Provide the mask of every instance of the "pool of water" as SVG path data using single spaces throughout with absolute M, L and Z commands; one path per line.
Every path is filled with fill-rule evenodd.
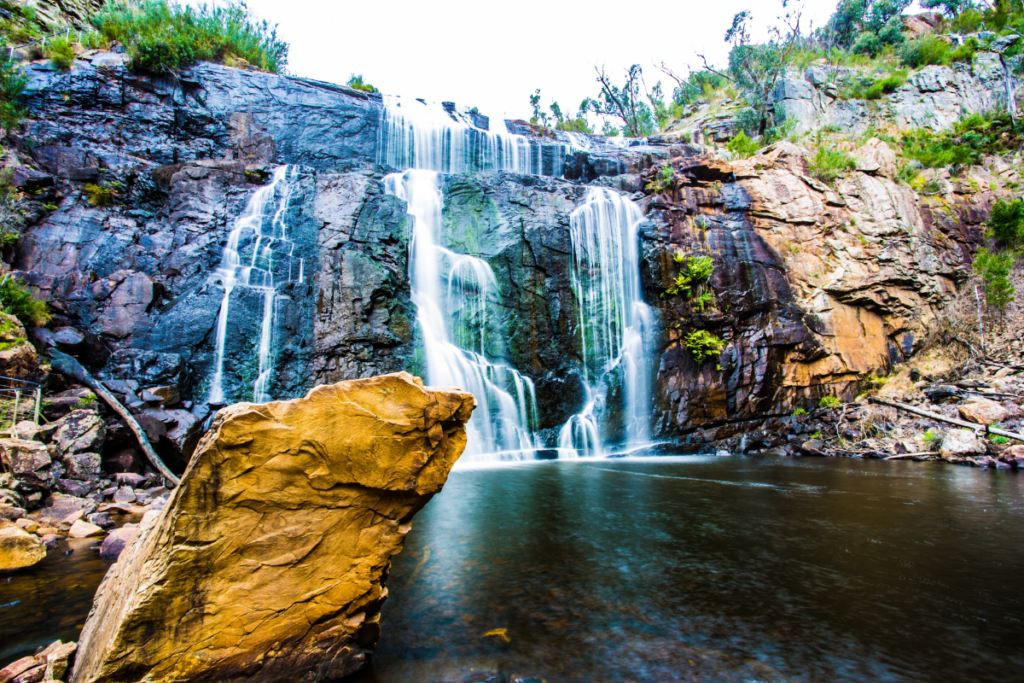
M 934 464 L 831 459 L 661 457 L 569 462 L 541 462 L 496 468 L 456 470 L 443 491 L 417 516 L 404 553 L 395 559 L 382 619 L 383 633 L 372 666 L 352 679 L 354 683 L 412 683 L 529 678 L 555 683 L 722 681 L 727 683 L 868 681 L 993 682 L 1024 680 L 1024 602 L 1019 585 L 1024 572 L 1024 476 Z M 54 551 L 37 569 L 0 580 L 0 664 L 54 640 L 76 638 L 106 566 L 83 541 L 70 556 Z
M 99 559 L 97 539 L 71 539 L 61 543 L 59 547 L 48 551 L 46 558 L 33 568 L 7 576 L 0 576 L 0 667 L 28 655 L 58 639 L 65 642 L 77 641 L 97 588 L 112 561 Z
M 1019 585 L 1024 572 L 1024 476 L 932 464 L 836 459 L 724 458 L 687 457 L 538 463 L 523 466 L 454 472 L 445 488 L 417 517 L 404 553 L 395 559 L 382 621 L 384 631 L 373 665 L 356 679 L 364 683 L 455 681 L 496 671 L 504 681 L 519 676 L 555 682 L 782 681 L 1001 682 L 1024 679 L 1024 602 Z

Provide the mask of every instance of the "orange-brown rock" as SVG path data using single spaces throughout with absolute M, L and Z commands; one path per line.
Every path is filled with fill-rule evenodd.
M 302 399 L 263 405 L 241 404 L 221 410 L 166 507 L 143 520 L 139 532 L 104 579 L 79 642 L 80 649 L 71 680 L 80 683 L 155 681 L 321 681 L 340 677 L 359 669 L 380 634 L 379 613 L 387 592 L 383 585 L 393 556 L 401 550 L 412 516 L 441 488 L 466 443 L 465 425 L 476 403 L 471 395 L 455 390 L 426 389 L 417 378 L 403 373 L 318 387 Z
M 996 402 L 988 400 L 976 400 L 960 406 L 959 409 L 960 416 L 967 421 L 982 425 L 989 425 L 996 424 L 1006 419 L 1011 414 L 1002 405 Z
M 0 311 L 0 375 L 17 379 L 38 380 L 40 372 L 38 358 L 35 348 L 28 342 L 25 330 L 20 321 L 12 315 Z
M 965 171 L 955 184 L 948 176 L 936 178 L 938 194 L 923 194 L 894 179 L 897 163 L 891 147 L 873 137 L 851 151 L 857 169 L 844 172 L 827 184 L 811 176 L 812 151 L 784 139 L 747 159 L 726 162 L 707 153 L 684 150 L 669 157 L 677 182 L 671 190 L 645 199 L 647 216 L 655 227 L 645 233 L 644 247 L 652 284 L 646 292 L 665 321 L 654 406 L 656 434 L 705 441 L 729 439 L 761 422 L 766 415 L 783 415 L 815 406 L 827 394 L 849 400 L 869 387 L 871 375 L 884 375 L 923 347 L 936 322 L 969 275 L 969 256 L 982 238 L 989 208 L 1001 193 L 996 160 Z M 716 267 L 707 287 L 713 298 L 703 310 L 687 297 L 665 294 L 681 269 L 674 257 L 678 254 L 712 256 Z M 720 358 L 697 364 L 685 343 L 686 335 L 695 328 L 713 332 L 728 343 Z M 657 165 L 644 172 L 649 177 L 663 168 Z

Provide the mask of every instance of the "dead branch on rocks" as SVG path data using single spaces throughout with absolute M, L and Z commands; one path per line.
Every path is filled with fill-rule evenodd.
M 132 415 L 100 381 L 95 379 L 76 359 L 55 349 L 50 349 L 53 369 L 87 385 L 115 411 L 126 423 L 135 436 L 150 463 L 156 468 L 163 477 L 177 486 L 180 482 L 179 478 L 170 471 L 152 447 L 142 428 Z
M 867 399 L 874 403 L 892 407 L 933 420 L 950 424 L 978 432 L 983 431 L 987 434 L 1009 438 L 1024 442 L 1024 435 L 999 429 L 986 425 L 981 425 L 951 418 L 905 404 L 874 397 Z

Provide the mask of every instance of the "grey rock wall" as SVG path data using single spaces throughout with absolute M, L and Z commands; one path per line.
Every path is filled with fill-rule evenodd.
M 775 94 L 784 122 L 793 122 L 794 132 L 812 131 L 831 126 L 852 134 L 862 134 L 871 127 L 884 128 L 894 124 L 900 130 L 924 128 L 936 131 L 948 129 L 966 115 L 986 112 L 1005 107 L 1006 95 L 1002 66 L 996 53 L 980 52 L 973 64 L 959 63 L 949 66 L 928 66 L 911 75 L 905 84 L 890 95 L 875 101 L 839 99 L 839 84 L 844 77 L 860 75 L 857 70 L 814 65 L 802 72 L 792 72 L 778 84 Z

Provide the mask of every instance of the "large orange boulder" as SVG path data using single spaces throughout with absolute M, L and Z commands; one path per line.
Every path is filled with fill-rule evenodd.
M 76 683 L 147 681 L 314 681 L 338 678 L 361 668 L 380 633 L 379 617 L 392 556 L 400 551 L 414 514 L 442 487 L 466 444 L 465 424 L 476 404 L 472 396 L 458 390 L 431 390 L 407 373 L 318 387 L 302 399 L 263 405 L 241 404 L 221 410 L 164 510 L 149 514 L 100 587 L 82 634 L 72 679 Z

